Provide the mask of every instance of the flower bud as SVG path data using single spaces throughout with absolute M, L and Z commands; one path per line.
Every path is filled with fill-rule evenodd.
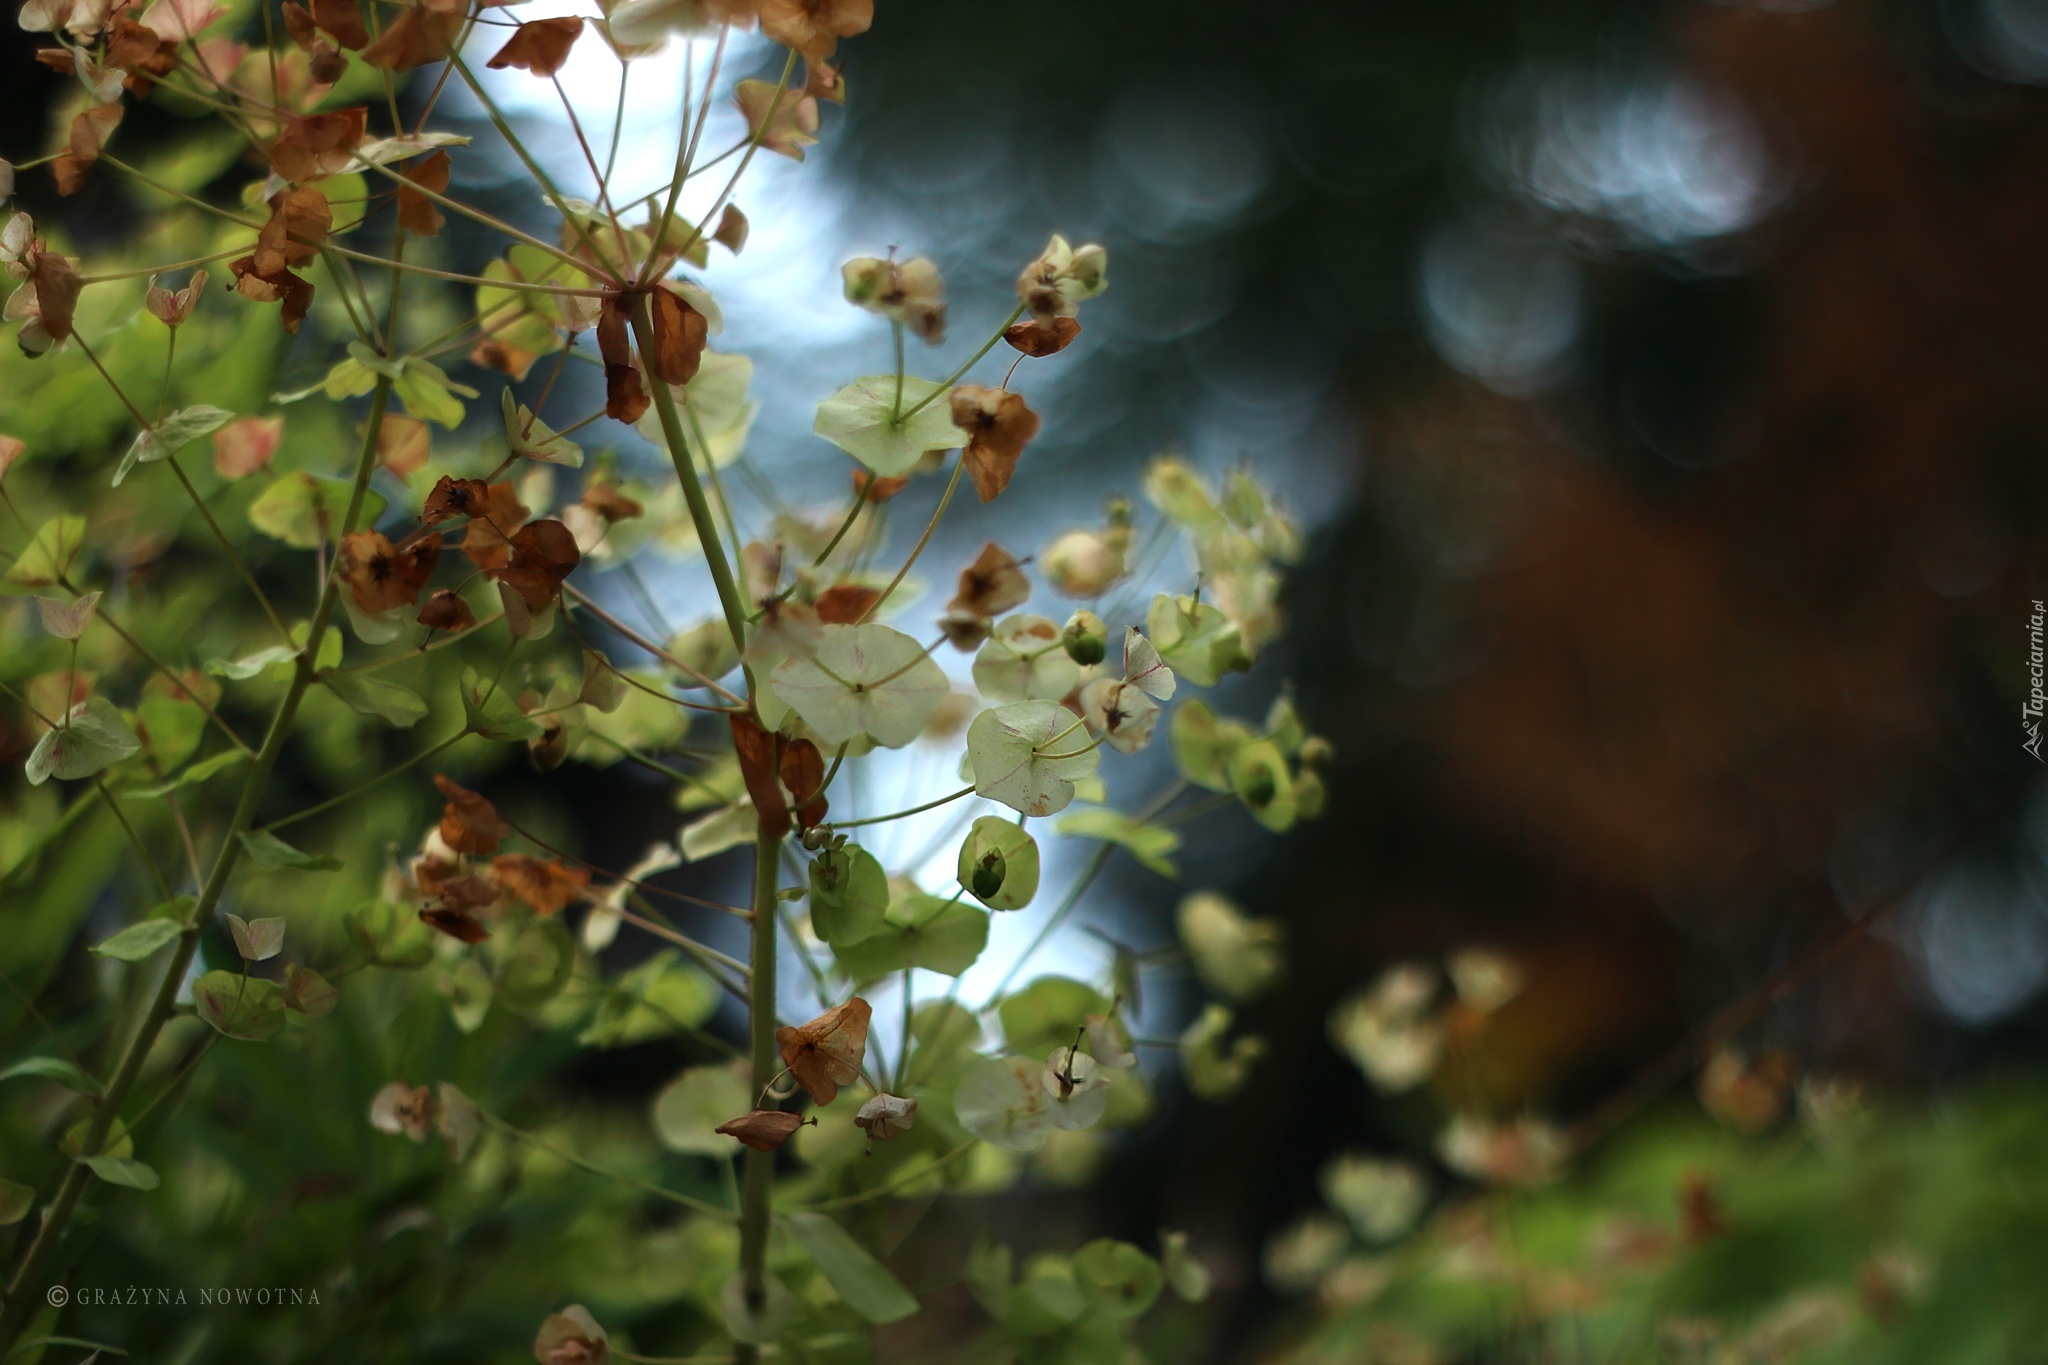
M 1097 597 L 1125 574 L 1124 537 L 1111 533 L 1075 529 L 1060 537 L 1042 555 L 1039 562 L 1046 578 L 1058 592 L 1070 597 L 1087 598 Z
M 1062 644 L 1070 658 L 1084 666 L 1100 663 L 1106 655 L 1106 626 L 1102 619 L 1094 612 L 1083 609 L 1075 612 L 1065 625 L 1062 636 Z
M 1318 772 L 1327 770 L 1334 760 L 1334 749 L 1328 740 L 1320 736 L 1310 736 L 1303 743 L 1300 750 L 1299 759 L 1300 766 L 1304 769 Z
M 943 280 L 936 265 L 929 258 L 915 257 L 902 262 L 862 256 L 846 262 L 842 269 L 843 293 L 848 302 L 905 325 L 930 345 L 943 340 L 946 316 Z

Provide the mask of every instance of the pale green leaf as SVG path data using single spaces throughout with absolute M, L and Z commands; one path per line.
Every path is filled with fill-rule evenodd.
M 230 912 L 226 917 L 229 924 L 231 936 L 238 953 L 246 961 L 262 961 L 274 957 L 282 950 L 287 924 L 286 919 L 275 917 L 247 920 Z
M 717 1127 L 752 1108 L 753 1091 L 745 1061 L 699 1066 L 684 1070 L 657 1094 L 652 1110 L 652 1124 L 656 1136 L 669 1151 L 723 1158 L 732 1152 L 732 1139 L 714 1132 Z
M 69 781 L 93 776 L 140 751 L 142 745 L 119 710 L 103 697 L 94 696 L 72 708 L 64 727 L 47 731 L 36 744 L 24 767 L 30 784 L 40 785 L 52 776 Z
M 112 480 L 118 487 L 137 464 L 162 461 L 176 454 L 192 442 L 218 429 L 233 418 L 233 412 L 201 403 L 171 413 L 136 437 L 125 454 Z
M 558 434 L 527 407 L 516 403 L 509 386 L 501 391 L 501 410 L 508 446 L 513 455 L 570 468 L 580 468 L 584 462 L 584 452 L 579 445 Z
M 857 982 L 874 981 L 903 970 L 921 968 L 957 977 L 976 961 L 988 942 L 989 912 L 956 900 L 950 901 L 910 889 L 895 897 L 879 929 L 855 942 L 834 946 L 834 955 L 842 968 Z
M 1089 1242 L 1073 1254 L 1072 1265 L 1075 1282 L 1094 1307 L 1114 1319 L 1132 1319 L 1148 1311 L 1157 1299 L 1165 1281 L 1159 1263 L 1134 1245 L 1106 1238 Z
M 345 480 L 323 478 L 304 472 L 290 472 L 277 477 L 249 507 L 248 518 L 256 529 L 297 549 L 312 549 L 324 539 L 339 540 L 353 487 Z M 386 506 L 385 498 L 373 490 L 365 490 L 358 526 L 373 525 Z
M 954 1102 L 956 1117 L 968 1131 L 1004 1151 L 1027 1153 L 1041 1149 L 1053 1127 L 1049 1114 L 1050 1100 L 1041 1083 L 1043 1064 L 1029 1057 L 981 1058 L 971 1063 L 956 1088 Z
M 102 1155 L 79 1158 L 82 1163 L 101 1179 L 111 1184 L 146 1191 L 157 1189 L 161 1182 L 158 1173 L 147 1164 L 135 1159 Z
M 812 927 L 820 939 L 836 947 L 854 943 L 882 930 L 890 899 L 886 874 L 880 863 L 862 848 L 850 844 L 838 849 L 826 850 L 813 859 L 809 869 Z
M 505 742 L 516 742 L 539 737 L 543 732 L 541 725 L 521 712 L 510 689 L 484 680 L 473 667 L 465 666 L 460 674 L 460 690 L 469 729 L 490 740 Z
M 360 714 L 378 717 L 399 728 L 409 728 L 427 715 L 428 705 L 422 698 L 407 688 L 363 672 L 334 671 L 321 675 L 320 681 L 353 710 Z
M 972 671 L 976 687 L 991 702 L 1064 699 L 1077 685 L 1081 677 L 1080 667 L 1063 648 L 1061 628 L 1048 617 L 1019 613 L 999 621 L 975 658 Z
M 1123 847 L 1145 866 L 1163 876 L 1177 877 L 1177 868 L 1170 856 L 1181 846 L 1182 839 L 1177 830 L 1138 820 L 1122 812 L 1106 808 L 1073 811 L 1061 817 L 1055 828 L 1060 834 L 1096 839 Z
M 55 585 L 66 576 L 83 540 L 86 524 L 84 517 L 66 516 L 48 519 L 39 528 L 29 544 L 9 568 L 4 578 L 5 583 L 17 588 L 32 589 Z
M 284 1028 L 285 1010 L 282 990 L 271 980 L 215 969 L 205 974 L 193 985 L 192 996 L 197 1016 L 230 1038 L 254 1041 L 269 1039 Z
M 953 423 L 949 401 L 936 382 L 914 377 L 903 378 L 899 405 L 895 375 L 866 376 L 844 387 L 819 406 L 813 429 L 881 477 L 907 474 L 927 451 L 955 449 L 965 444 L 968 435 Z M 900 416 L 928 397 L 933 400 L 906 419 Z
M 887 1268 L 861 1247 L 838 1223 L 822 1212 L 798 1211 L 781 1215 L 779 1222 L 795 1237 L 842 1299 L 865 1320 L 877 1324 L 897 1321 L 918 1312 L 918 1302 Z
M 1164 661 L 1189 681 L 1203 687 L 1215 685 L 1224 673 L 1248 668 L 1251 662 L 1237 625 L 1217 607 L 1189 596 L 1158 594 L 1148 610 L 1145 632 Z
M 33 1187 L 0 1177 L 0 1226 L 10 1226 L 24 1219 L 34 1206 L 37 1194 Z
M 1099 763 L 1098 750 L 1087 738 L 1080 720 L 1053 700 L 1031 700 L 984 710 L 969 726 L 967 744 L 976 792 L 1029 816 L 1048 816 L 1065 808 L 1074 797 L 1076 781 L 1093 774 Z
M 902 747 L 918 737 L 932 711 L 950 690 L 945 674 L 915 639 L 889 626 L 871 623 L 859 625 L 837 624 L 822 626 L 810 656 L 786 659 L 772 672 L 771 685 L 776 694 L 802 717 L 825 746 L 837 746 L 865 733 L 883 747 Z
M 230 749 L 193 763 L 170 781 L 135 790 L 135 795 L 142 799 L 157 799 L 183 787 L 196 785 L 225 770 L 246 761 L 249 755 L 241 749 Z
M 0 1069 L 0 1081 L 26 1076 L 55 1081 L 80 1094 L 96 1096 L 102 1093 L 103 1087 L 74 1063 L 66 1059 L 50 1056 L 30 1056 Z
M 1246 917 L 1228 898 L 1214 892 L 1200 892 L 1184 898 L 1177 911 L 1178 933 L 1202 981 L 1216 994 L 1240 1003 L 1263 995 L 1276 980 L 1284 963 L 1280 946 L 1284 929 L 1278 921 Z
M 145 960 L 178 938 L 184 929 L 178 920 L 167 917 L 152 917 L 126 927 L 90 949 L 93 955 L 131 963 Z
M 276 870 L 319 871 L 337 870 L 343 865 L 340 859 L 331 855 L 312 855 L 296 849 L 268 831 L 252 830 L 243 832 L 239 837 L 249 857 L 260 867 Z

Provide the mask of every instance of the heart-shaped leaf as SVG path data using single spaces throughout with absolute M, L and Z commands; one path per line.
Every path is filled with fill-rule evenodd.
M 146 960 L 180 936 L 184 929 L 180 919 L 167 916 L 154 916 L 122 929 L 90 950 L 93 955 L 131 963 Z
M 899 400 L 895 374 L 863 377 L 847 385 L 819 406 L 814 425 L 815 432 L 833 443 L 878 475 L 888 478 L 907 473 L 927 451 L 955 449 L 965 444 L 968 435 L 953 423 L 950 406 L 936 382 L 914 377 L 903 378 Z M 905 418 L 920 402 L 925 406 Z
M 855 844 L 819 853 L 809 868 L 812 927 L 819 937 L 835 947 L 854 943 L 882 929 L 890 897 L 886 874 L 877 859 Z
M 919 1303 L 889 1270 L 865 1250 L 835 1221 L 820 1211 L 798 1211 L 782 1215 L 779 1221 L 803 1248 L 847 1305 L 869 1322 L 879 1324 L 897 1321 L 918 1312 Z
M 197 1015 L 227 1037 L 253 1041 L 266 1040 L 281 1031 L 285 1023 L 285 1006 L 282 992 L 275 983 L 263 978 L 242 975 L 223 970 L 205 973 L 193 986 L 193 999 Z
M 112 481 L 118 487 L 137 464 L 161 461 L 170 458 L 192 442 L 220 428 L 233 418 L 233 413 L 217 407 L 202 404 L 181 409 L 167 415 L 153 427 L 146 429 L 135 438 L 119 465 Z
M 137 753 L 142 745 L 119 710 L 103 697 L 94 696 L 72 708 L 64 727 L 47 731 L 37 743 L 24 767 L 30 784 L 39 786 L 53 776 L 70 781 L 92 776 Z
M 267 831 L 256 830 L 242 832 L 240 839 L 249 857 L 259 866 L 272 870 L 331 871 L 343 867 L 341 860 L 331 855 L 312 855 L 295 848 Z
M 362 672 L 333 671 L 321 675 L 321 682 L 347 705 L 359 714 L 378 717 L 398 728 L 409 728 L 427 714 L 428 704 L 415 693 L 404 687 Z
M 232 939 L 238 953 L 245 961 L 263 961 L 275 956 L 282 950 L 287 922 L 282 918 L 271 917 L 246 920 L 236 914 L 227 914 Z
M 950 690 L 945 674 L 915 639 L 889 626 L 870 624 L 822 626 L 810 656 L 784 660 L 771 675 L 772 690 L 814 729 L 822 745 L 835 746 L 865 734 L 884 747 L 902 747 L 918 737 L 931 713 Z
M 976 792 L 1032 817 L 1049 815 L 1064 809 L 1073 799 L 1076 781 L 1094 774 L 1099 762 L 1098 751 L 1086 738 L 1078 718 L 1054 701 L 1032 700 L 984 710 L 969 727 L 967 739 Z
M 136 1159 L 102 1155 L 80 1158 L 81 1163 L 101 1179 L 115 1185 L 145 1191 L 157 1189 L 161 1182 L 158 1174 L 152 1167 Z

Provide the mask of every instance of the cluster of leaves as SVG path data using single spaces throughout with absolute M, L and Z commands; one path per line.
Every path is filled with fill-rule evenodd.
M 1282 968 L 1278 932 L 1207 892 L 1183 902 L 1177 950 L 1120 950 L 1105 980 L 1015 979 L 1117 851 L 1172 877 L 1181 798 L 1204 789 L 1275 831 L 1318 813 L 1329 752 L 1284 699 L 1257 725 L 1180 694 L 1250 668 L 1279 631 L 1279 587 L 1298 535 L 1247 468 L 1214 487 L 1180 459 L 1155 461 L 1143 487 L 1160 528 L 1185 539 L 1188 589 L 1133 602 L 1140 515 L 1127 500 L 1029 558 L 991 542 L 965 567 L 928 640 L 904 628 L 918 562 L 963 481 L 987 504 L 1027 477 L 1040 421 L 1014 377 L 1077 341 L 1082 307 L 1108 288 L 1107 252 L 1056 237 L 1019 271 L 1012 313 L 943 380 L 911 373 L 901 342 L 945 343 L 945 281 L 928 258 L 860 257 L 843 268 L 844 295 L 896 337 L 896 370 L 853 379 L 816 405 L 813 430 L 853 462 L 844 504 L 808 505 L 751 468 L 752 363 L 711 346 L 723 329 L 711 249 L 744 250 L 750 225 L 732 197 L 757 152 L 800 158 L 847 89 L 831 59 L 873 17 L 867 0 L 628 0 L 596 14 L 522 22 L 458 0 L 267 5 L 31 3 L 22 20 L 88 95 L 48 164 L 63 195 L 109 172 L 168 206 L 155 241 L 177 264 L 79 263 L 24 213 L 3 230 L 19 349 L 52 396 L 0 442 L 0 500 L 18 525 L 5 584 L 36 607 L 6 614 L 5 686 L 31 739 L 0 869 L 10 883 L 148 881 L 156 894 L 93 945 L 118 982 L 86 1027 L 101 1068 L 46 1054 L 21 1073 L 69 1090 L 44 1112 L 64 1132 L 42 1181 L 0 1185 L 7 1222 L 45 1206 L 8 1283 L 0 1345 L 11 1345 L 82 1249 L 66 1226 L 95 1181 L 187 1198 L 137 1142 L 143 1119 L 205 1076 L 214 1044 L 316 1053 L 320 1031 L 402 1014 L 416 1032 L 557 1057 L 666 1037 L 733 1051 L 710 1027 L 722 991 L 745 1007 L 746 1056 L 687 1068 L 655 1099 L 650 1126 L 665 1149 L 716 1166 L 736 1188 L 685 1192 L 509 1124 L 499 1108 L 532 1103 L 533 1074 L 505 1060 L 457 1078 L 399 1046 L 372 1096 L 328 1117 L 422 1145 L 438 1134 L 458 1172 L 553 1154 L 644 1199 L 686 1207 L 699 1271 L 666 1293 L 689 1350 L 860 1354 L 867 1329 L 917 1312 L 917 1300 L 834 1211 L 904 1194 L 1086 1178 L 1110 1129 L 1145 1122 L 1154 1106 L 1135 1048 L 1147 968 L 1183 954 L 1218 998 L 1176 1043 L 1194 1092 L 1221 1099 L 1242 1084 L 1262 1044 L 1234 1033 L 1230 1006 L 1270 988 Z M 714 46 L 668 185 L 623 205 L 592 155 L 593 200 L 564 195 L 517 140 L 463 54 L 491 26 L 510 30 L 488 65 L 550 80 L 581 42 L 631 63 L 678 35 Z M 1021 1358 L 1117 1361 L 1163 1284 L 1199 1300 L 1207 1276 L 1178 1236 L 1158 1256 L 1112 1241 L 1015 1267 L 1000 1247 L 978 1252 L 969 1281 Z M 672 787 L 682 824 L 625 871 L 599 867 L 553 841 L 559 820 L 494 795 L 507 756 L 545 774 L 566 765 L 651 772 Z M 469 140 L 431 125 L 448 83 L 465 85 L 542 189 L 553 230 L 529 231 L 448 193 Z M 605 605 L 653 554 L 703 564 L 702 620 L 642 634 Z M 948 806 L 961 813 L 953 889 L 926 887 L 858 842 L 864 829 Z M 901 811 L 857 814 L 850 780 L 880 750 L 946 751 L 965 784 Z M 756 26 L 787 50 L 779 79 L 731 86 L 742 133 L 723 156 L 701 154 L 728 32 Z M 216 118 L 193 167 L 120 158 L 122 111 L 141 99 Z M 1000 913 L 1041 915 L 1040 935 L 985 1001 L 957 998 Z M 750 903 L 729 906 L 663 885 L 665 874 L 746 845 L 755 863 Z M 1101 756 L 1146 750 L 1164 716 L 1175 776 L 1145 800 L 1113 804 Z M 538 1325 L 545 1363 L 624 1354 L 592 1311 L 570 1306 Z M 892 503 L 916 480 L 945 478 L 929 523 L 893 573 L 876 570 Z M 53 987 L 89 890 L 53 895 L 31 987 Z M 348 779 L 310 808 L 276 811 L 279 767 L 329 764 Z M 573 361 L 602 376 L 603 404 L 573 422 L 545 418 Z M 778 1019 L 777 965 L 797 965 L 821 1009 L 808 1023 Z M 745 959 L 712 949 L 683 920 L 704 910 L 747 923 Z M 1058 901 L 1040 894 L 1052 835 L 1090 850 Z M 894 1059 L 868 1037 L 876 988 L 897 990 L 905 1016 Z M 503 253 L 473 262 L 442 237 L 451 213 L 500 235 Z M 694 219 L 677 211 L 687 181 L 731 156 L 731 180 Z M 413 121 L 399 118 L 399 76 L 441 66 Z M 659 948 L 623 970 L 603 957 L 627 927 Z M 964 382 L 998 345 L 1015 358 L 1000 384 Z M 626 448 L 586 450 L 574 435 L 607 420 Z M 255 608 L 261 643 L 215 601 L 233 593 Z M 235 161 L 248 169 L 234 204 L 206 194 Z M 111 416 L 82 422 L 65 404 L 112 392 Z M 1071 601 L 1065 622 L 1027 610 L 1042 588 Z M 126 992 L 145 998 L 134 1033 L 114 1028 Z M 919 973 L 952 980 L 946 995 L 917 1002 Z M 231 279 L 232 300 L 205 294 L 209 265 Z M 728 496 L 728 475 L 756 491 L 757 514 Z M 174 561 L 206 589 L 164 586 Z
M 1345 1157 L 1323 1171 L 1324 1190 L 1340 1217 L 1316 1213 L 1267 1248 L 1266 1276 L 1283 1291 L 1310 1296 L 1311 1320 L 1287 1345 L 1287 1358 L 1308 1362 L 1383 1360 L 1421 1363 L 1539 1356 L 1696 1364 L 2023 1358 L 2041 1327 L 2039 1301 L 2028 1286 L 2040 1274 L 2041 1209 L 2009 1195 L 2041 1180 L 2040 1094 L 1996 1087 L 1964 1098 L 1937 1120 L 1883 1111 L 1839 1079 L 1801 1086 L 1795 1126 L 1772 1120 L 1752 1128 L 1674 1112 L 1639 1123 L 1565 1181 L 1537 1188 L 1445 1197 L 1423 1218 L 1431 1193 L 1420 1167 Z

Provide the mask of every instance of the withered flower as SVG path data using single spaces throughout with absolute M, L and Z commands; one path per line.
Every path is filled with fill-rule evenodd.
M 734 101 L 744 117 L 750 137 L 756 138 L 763 149 L 800 161 L 804 160 L 804 148 L 816 144 L 820 120 L 816 99 L 794 89 L 783 89 L 764 80 L 741 80 L 735 87 Z
M 117 101 L 91 107 L 74 116 L 70 123 L 66 146 L 52 161 L 52 171 L 60 196 L 68 196 L 78 191 L 124 113 L 124 107 Z
M 469 629 L 476 624 L 476 619 L 466 600 L 453 590 L 443 589 L 431 594 L 415 620 L 433 630 L 453 632 Z
M 450 849 L 459 854 L 480 855 L 493 853 L 510 829 L 500 818 L 492 802 L 441 774 L 436 774 L 433 781 L 447 802 L 438 827 L 441 839 Z
M 753 1150 L 767 1152 L 779 1148 L 802 1126 L 817 1124 L 815 1118 L 806 1119 L 792 1112 L 755 1109 L 716 1128 L 715 1133 L 732 1137 Z
M 282 191 L 271 199 L 271 215 L 259 232 L 253 257 L 254 271 L 260 275 L 268 275 L 302 264 L 316 256 L 325 243 L 333 224 L 332 211 L 323 192 L 313 186 L 299 186 Z
M 482 479 L 456 479 L 443 474 L 437 481 L 425 501 L 421 515 L 424 524 L 431 525 L 456 517 L 476 517 L 484 514 L 489 508 L 492 490 Z
M 333 85 L 347 69 L 347 60 L 338 41 L 320 28 L 311 11 L 302 5 L 287 0 L 282 9 L 288 33 L 294 44 L 308 55 L 309 71 L 316 84 Z
M 874 1140 L 893 1138 L 913 1126 L 918 1105 L 918 1100 L 881 1093 L 861 1104 L 854 1121 L 868 1136 L 867 1153 L 872 1154 Z
M 572 47 L 583 31 L 583 19 L 572 15 L 523 22 L 511 38 L 487 63 L 489 69 L 521 68 L 543 78 L 554 76 L 565 65 Z
M 357 0 L 311 0 L 312 19 L 316 26 L 334 38 L 342 47 L 352 50 L 359 50 L 368 44 L 369 37 Z
M 370 66 L 393 71 L 403 71 L 448 58 L 459 35 L 467 12 L 465 0 L 420 0 L 405 9 L 396 19 L 388 23 L 379 37 L 362 50 L 362 59 Z
M 860 622 L 881 595 L 878 589 L 855 583 L 837 584 L 819 594 L 812 604 L 821 624 L 851 624 Z
M 645 509 L 640 502 L 623 494 L 615 484 L 604 478 L 594 478 L 586 486 L 581 497 L 581 504 L 609 524 L 636 519 L 644 515 Z
M 782 1060 L 816 1103 L 823 1106 L 832 1102 L 841 1086 L 852 1083 L 861 1073 L 871 1013 L 870 1005 L 858 996 L 800 1026 L 778 1028 L 775 1036 Z
M 431 456 L 431 430 L 424 420 L 401 414 L 387 412 L 381 417 L 377 442 L 378 459 L 382 466 L 403 478 L 425 467 Z
M 503 568 L 509 561 L 511 539 L 523 525 L 529 510 L 518 502 L 515 486 L 508 482 L 490 484 L 481 505 L 473 505 L 461 548 L 466 556 L 480 569 L 491 571 Z
M 272 145 L 270 155 L 272 170 L 283 180 L 297 182 L 337 173 L 354 160 L 355 150 L 367 132 L 367 110 L 361 105 L 331 112 L 294 118 Z
M 1038 434 L 1039 418 L 1016 392 L 965 384 L 952 390 L 951 409 L 954 423 L 971 435 L 962 458 L 982 502 L 991 501 L 1008 487 L 1024 448 Z
M 810 61 L 821 62 L 832 55 L 840 38 L 856 36 L 867 31 L 873 22 L 874 0 L 761 0 L 759 15 L 762 31 L 776 41 L 802 54 Z
M 878 476 L 865 469 L 856 469 L 852 476 L 853 489 L 856 496 L 871 504 L 886 503 L 908 486 L 909 476 Z
M 438 236 L 446 221 L 434 202 L 422 189 L 444 195 L 449 184 L 450 162 L 447 152 L 438 150 L 399 171 L 402 177 L 397 189 L 398 223 L 410 234 L 425 237 Z
M 929 345 L 943 341 L 946 323 L 943 280 L 934 262 L 919 256 L 902 262 L 874 257 L 861 257 L 848 261 L 842 268 L 843 296 L 851 303 L 904 325 Z
M 748 237 L 750 225 L 746 216 L 736 205 L 728 204 L 723 211 L 719 224 L 712 234 L 712 239 L 726 248 L 735 255 L 740 253 Z
M 970 611 L 950 610 L 936 622 L 947 642 L 963 652 L 976 650 L 990 637 L 992 625 L 990 618 Z
M 411 1086 L 394 1081 L 382 1088 L 373 1099 L 369 1119 L 379 1131 L 394 1135 L 405 1135 L 416 1143 L 424 1143 L 433 1130 L 435 1107 L 432 1091 L 426 1086 Z
M 633 423 L 644 415 L 651 402 L 642 384 L 640 373 L 633 363 L 632 349 L 623 303 L 615 295 L 603 299 L 596 327 L 596 333 L 607 381 L 607 415 L 622 422 Z
M 994 542 L 988 542 L 974 562 L 960 573 L 956 597 L 948 604 L 951 611 L 992 618 L 1023 604 L 1030 596 L 1030 583 L 1021 570 L 1017 559 Z
M 156 275 L 150 275 L 145 298 L 145 305 L 148 311 L 169 327 L 175 328 L 187 319 L 201 296 L 208 278 L 207 272 L 202 269 L 194 272 L 184 287 L 174 292 L 159 286 Z
M 356 532 L 344 537 L 340 549 L 340 567 L 356 604 L 367 614 L 375 616 L 415 602 L 433 572 L 442 544 L 442 537 L 434 532 L 407 550 L 397 550 L 384 535 L 373 530 Z
M 530 610 L 538 611 L 554 601 L 560 594 L 563 582 L 580 561 L 581 556 L 573 535 L 564 523 L 550 518 L 525 525 L 511 537 L 508 557 L 503 567 L 489 571 L 492 577 L 519 595 Z
M 1008 344 L 1025 355 L 1037 358 L 1060 352 L 1077 337 L 1082 327 L 1076 318 L 1056 316 L 1042 322 L 1035 319 L 1017 323 L 1006 329 L 1003 335 Z
M 605 1331 L 582 1306 L 572 1304 L 559 1313 L 553 1314 L 544 1320 L 535 1341 L 533 1353 L 540 1365 L 609 1365 L 611 1356 Z
M 591 879 L 590 871 L 553 859 L 545 859 L 523 854 L 507 854 L 492 859 L 492 876 L 499 886 L 543 915 L 554 915 L 581 897 Z
M 644 357 L 657 378 L 670 385 L 686 385 L 697 373 L 708 337 L 708 322 L 704 315 L 671 290 L 657 287 L 648 294 L 654 354 Z

